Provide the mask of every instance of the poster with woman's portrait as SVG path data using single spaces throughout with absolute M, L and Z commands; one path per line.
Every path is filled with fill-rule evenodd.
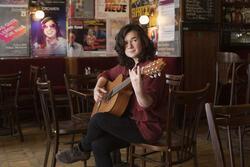
M 106 21 L 104 20 L 85 20 L 84 23 L 84 42 L 83 47 L 84 45 L 84 51 L 106 51 Z
M 33 14 L 31 17 L 31 40 L 32 56 L 36 57 L 49 56 L 66 56 L 67 52 L 66 28 L 66 11 L 65 2 L 64 0 L 62 1 L 56 1 L 54 2 L 52 1 L 44 3 L 44 5 L 40 7 L 45 13 L 45 17 L 41 19 L 36 19 Z M 31 7 L 36 8 L 35 4 L 31 4 Z

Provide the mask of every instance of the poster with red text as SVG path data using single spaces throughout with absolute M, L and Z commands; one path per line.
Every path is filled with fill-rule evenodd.
M 0 7 L 0 16 L 1 14 L 0 21 L 0 57 L 14 57 L 25 56 L 29 56 L 28 48 L 29 44 L 29 37 L 28 28 L 29 22 L 27 14 L 29 10 L 25 7 Z
M 7 6 L 11 6 L 12 8 L 13 4 L 15 6 L 23 5 L 21 6 L 25 5 L 23 6 L 28 6 L 28 0 L 1 0 L 0 2 L 0 6 L 4 5 Z
M 95 18 L 99 19 L 112 18 L 129 18 L 129 1 L 127 0 L 95 0 Z

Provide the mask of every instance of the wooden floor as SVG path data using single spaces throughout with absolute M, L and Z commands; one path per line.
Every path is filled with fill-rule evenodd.
M 21 128 L 23 128 L 24 138 L 24 143 L 20 142 L 18 136 L 0 136 L 0 167 L 42 167 L 45 151 L 45 146 L 46 142 L 45 133 L 40 129 L 32 124 L 26 124 Z M 198 158 L 200 167 L 211 167 L 215 166 L 214 156 L 212 150 L 210 141 L 206 140 L 207 130 L 205 122 L 201 127 L 199 131 L 198 140 Z M 71 165 L 65 165 L 58 163 L 56 167 L 61 167 L 65 166 L 72 167 L 79 167 L 83 166 L 82 162 L 78 162 Z M 246 163 L 246 167 L 250 167 L 250 151 L 245 151 Z M 88 162 L 88 167 L 94 167 L 94 159 L 92 155 L 91 158 Z M 191 161 L 179 166 L 186 167 L 190 167 L 194 165 Z M 69 145 L 62 145 L 59 149 L 66 149 Z M 125 155 L 125 150 L 122 150 L 122 154 Z M 225 147 L 226 147 L 226 142 L 223 142 Z M 245 147 L 250 148 L 250 143 L 248 146 Z M 247 135 L 246 141 L 250 140 L 248 139 Z M 150 164 L 146 166 L 151 167 Z M 223 141 L 227 141 L 224 138 Z M 236 139 L 236 134 L 234 136 Z

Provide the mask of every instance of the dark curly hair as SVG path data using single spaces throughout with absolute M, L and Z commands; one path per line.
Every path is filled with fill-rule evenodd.
M 156 50 L 153 43 L 149 38 L 142 27 L 136 24 L 131 24 L 128 24 L 121 28 L 121 29 L 117 35 L 116 36 L 115 41 L 116 39 L 115 49 L 118 55 L 118 58 L 120 65 L 130 68 L 130 69 L 133 68 L 134 64 L 134 62 L 132 58 L 128 57 L 125 53 L 125 40 L 124 42 L 125 37 L 129 32 L 133 31 L 137 32 L 138 35 L 141 41 L 142 47 L 142 52 L 139 58 L 139 61 L 142 62 L 147 60 L 152 59 L 155 57 Z

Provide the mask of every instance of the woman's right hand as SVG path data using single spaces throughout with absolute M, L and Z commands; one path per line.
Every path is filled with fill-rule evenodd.
M 107 90 L 103 88 L 99 87 L 95 87 L 94 90 L 94 98 L 95 102 L 101 102 L 104 98 L 107 93 Z

